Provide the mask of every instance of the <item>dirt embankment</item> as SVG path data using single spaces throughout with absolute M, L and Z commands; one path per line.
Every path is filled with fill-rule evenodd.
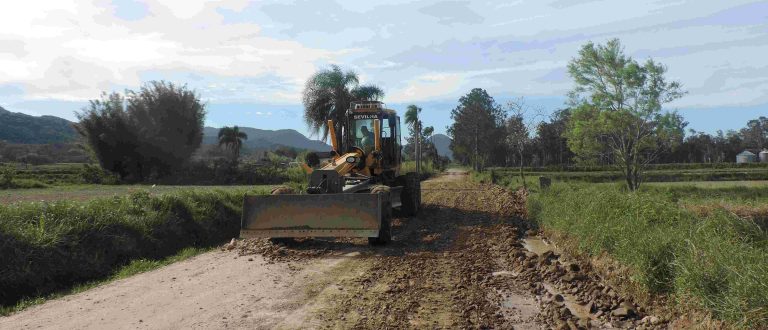
M 510 192 L 494 186 L 470 183 L 462 172 L 454 172 L 423 184 L 423 210 L 415 217 L 394 219 L 394 241 L 385 247 L 372 248 L 362 239 L 299 240 L 285 244 L 273 244 L 266 240 L 239 241 L 223 249 L 128 279 L 115 282 L 86 292 L 50 302 L 0 320 L 0 328 L 358 328 L 376 329 L 397 328 L 509 328 L 525 329 L 554 328 L 565 329 L 617 327 L 622 328 L 663 328 L 663 320 L 646 314 L 644 309 L 627 300 L 601 281 L 588 264 L 566 260 L 540 241 L 526 237 L 531 233 L 525 220 L 525 192 Z

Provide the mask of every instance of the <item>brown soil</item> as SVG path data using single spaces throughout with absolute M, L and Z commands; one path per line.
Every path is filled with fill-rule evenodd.
M 567 329 L 590 328 L 665 328 L 664 320 L 645 314 L 645 310 L 622 297 L 602 281 L 589 264 L 566 259 L 552 249 L 535 248 L 525 217 L 525 191 L 510 192 L 495 186 L 470 183 L 463 172 L 453 171 L 446 175 L 423 183 L 423 207 L 418 216 L 393 220 L 393 242 L 384 247 L 369 247 L 364 239 L 306 239 L 275 243 L 268 240 L 233 241 L 217 251 L 150 272 L 105 285 L 83 293 L 51 301 L 0 320 L 0 328 L 357 328 L 363 329 L 436 328 Z

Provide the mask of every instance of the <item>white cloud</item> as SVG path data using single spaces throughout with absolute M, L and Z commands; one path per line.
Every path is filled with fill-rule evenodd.
M 564 68 L 585 41 L 599 42 L 619 36 L 630 53 L 641 59 L 650 56 L 669 66 L 670 77 L 681 81 L 691 93 L 675 104 L 683 106 L 750 104 L 766 101 L 766 80 L 749 72 L 763 72 L 766 66 L 760 54 L 768 53 L 768 22 L 750 13 L 767 7 L 751 0 L 679 2 L 649 1 L 569 1 L 456 2 L 445 6 L 436 0 L 371 2 L 318 0 L 292 3 L 273 1 L 142 0 L 147 11 L 123 20 L 117 12 L 119 8 L 107 0 L 8 1 L 0 6 L 0 85 L 18 86 L 25 99 L 87 100 L 98 96 L 102 90 L 134 88 L 147 79 L 166 79 L 189 84 L 211 102 L 255 102 L 299 105 L 304 80 L 319 67 L 333 62 L 358 71 L 364 83 L 374 83 L 386 89 L 388 102 L 411 102 L 436 99 L 454 99 L 474 87 L 487 88 L 492 94 L 561 96 L 571 85 Z
M 260 27 L 253 23 L 224 24 L 216 10 L 222 8 L 238 10 L 243 8 L 247 1 L 147 1 L 150 14 L 145 18 L 129 22 L 115 18 L 108 2 L 100 0 L 88 1 L 57 1 L 44 2 L 18 2 L 13 4 L 13 10 L 0 9 L 0 40 L 22 40 L 26 53 L 20 54 L 0 53 L 0 83 L 22 84 L 28 91 L 27 98 L 91 99 L 98 96 L 101 91 L 111 86 L 138 87 L 143 73 L 170 69 L 205 75 L 229 77 L 253 77 L 269 74 L 280 78 L 285 82 L 284 91 L 294 95 L 303 80 L 315 70 L 317 61 L 328 61 L 344 50 L 328 50 L 308 48 L 295 41 L 270 38 L 259 35 Z

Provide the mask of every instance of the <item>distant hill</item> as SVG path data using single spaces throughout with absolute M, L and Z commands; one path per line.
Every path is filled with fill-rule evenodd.
M 329 145 L 317 140 L 311 140 L 300 133 L 292 129 L 270 130 L 266 130 L 247 127 L 240 127 L 240 131 L 246 133 L 248 137 L 244 144 L 246 148 L 260 150 L 271 150 L 281 146 L 285 146 L 316 151 L 327 151 L 331 149 Z M 205 127 L 204 132 L 203 144 L 218 144 L 218 134 L 219 128 Z
M 442 156 L 446 156 L 453 159 L 452 151 L 450 149 L 450 145 L 452 141 L 451 138 L 446 135 L 442 134 L 434 134 L 431 138 L 439 155 Z
M 10 143 L 27 144 L 36 144 L 59 143 L 71 142 L 76 139 L 77 133 L 72 126 L 73 123 L 64 119 L 52 116 L 42 116 L 38 117 L 25 114 L 12 112 L 0 107 L 0 140 L 4 140 Z
M 73 127 L 73 123 L 67 120 L 52 116 L 43 116 L 37 117 L 19 113 L 14 113 L 0 107 L 0 140 L 4 140 L 10 143 L 23 144 L 37 144 L 64 143 L 73 141 L 77 138 L 78 134 Z M 332 148 L 323 142 L 312 140 L 292 129 L 266 130 L 247 127 L 240 127 L 241 131 L 245 132 L 248 136 L 245 146 L 250 149 L 263 150 L 272 150 L 280 146 L 284 146 L 317 151 L 327 151 Z M 204 127 L 204 133 L 203 144 L 217 144 L 218 128 Z

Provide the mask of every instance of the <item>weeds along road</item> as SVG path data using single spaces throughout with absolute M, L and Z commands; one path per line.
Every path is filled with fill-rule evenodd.
M 395 219 L 393 223 L 394 241 L 386 247 L 372 248 L 361 239 L 305 240 L 277 246 L 266 240 L 246 241 L 153 271 L 107 284 L 82 293 L 55 300 L 0 319 L 0 329 L 66 328 L 73 329 L 161 328 L 166 329 L 211 328 L 362 328 L 375 329 L 398 328 L 514 328 L 586 327 L 611 321 L 590 316 L 589 310 L 614 309 L 618 304 L 604 288 L 576 265 L 559 262 L 556 254 L 549 251 L 540 255 L 524 249 L 521 238 L 525 231 L 523 194 L 509 192 L 497 187 L 469 182 L 465 173 L 454 171 L 423 183 L 423 208 L 417 217 Z M 639 321 L 622 321 L 618 315 L 613 326 L 635 327 Z M 566 300 L 570 297 L 589 304 L 586 313 L 580 313 L 581 306 Z M 558 289 L 569 290 L 575 295 L 558 295 Z M 639 314 L 635 309 L 626 312 Z

